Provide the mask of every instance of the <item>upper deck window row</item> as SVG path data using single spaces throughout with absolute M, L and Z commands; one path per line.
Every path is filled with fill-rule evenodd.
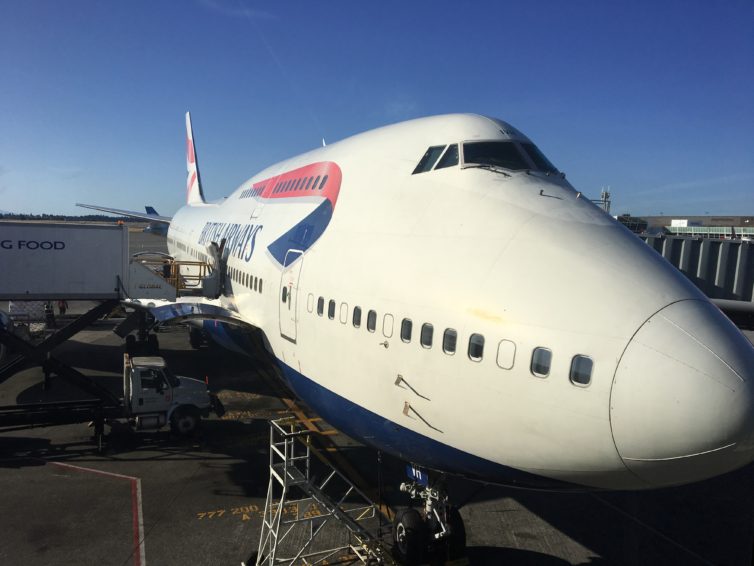
M 329 175 L 313 177 L 302 177 L 279 182 L 275 186 L 272 190 L 272 194 L 277 194 L 288 191 L 317 190 L 323 190 L 328 180 Z M 244 190 L 240 193 L 239 198 L 241 199 L 261 196 L 266 186 L 255 187 Z

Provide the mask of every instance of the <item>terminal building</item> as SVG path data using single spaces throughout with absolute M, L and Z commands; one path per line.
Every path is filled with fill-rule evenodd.
M 616 217 L 618 221 L 637 234 L 665 234 L 669 235 L 721 239 L 731 239 L 754 240 L 754 216 L 695 216 L 673 215 L 651 216 L 636 217 L 629 214 L 623 214 Z

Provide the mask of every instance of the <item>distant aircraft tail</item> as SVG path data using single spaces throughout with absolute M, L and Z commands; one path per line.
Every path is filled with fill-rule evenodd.
M 159 215 L 155 209 L 151 206 L 145 206 L 146 213 L 149 215 L 153 215 L 157 216 Z
M 194 144 L 190 113 L 186 112 L 187 157 L 187 203 L 191 205 L 205 203 L 201 182 L 195 146 Z

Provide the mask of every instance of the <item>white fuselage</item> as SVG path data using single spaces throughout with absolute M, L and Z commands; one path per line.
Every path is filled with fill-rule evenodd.
M 187 205 L 174 216 L 168 235 L 170 253 L 181 259 L 201 258 L 210 242 L 226 238 L 228 285 L 220 302 L 262 331 L 292 388 L 334 425 L 363 440 L 420 465 L 494 482 L 546 487 L 581 486 L 630 489 L 690 482 L 728 471 L 752 460 L 754 352 L 734 326 L 678 271 L 574 189 L 562 176 L 530 169 L 512 172 L 465 166 L 462 151 L 459 165 L 411 174 L 427 148 L 483 140 L 528 142 L 523 135 L 501 122 L 474 115 L 451 115 L 416 120 L 375 130 L 282 162 L 259 173 L 220 203 Z M 588 383 L 579 383 L 572 366 L 586 358 L 592 362 Z M 310 172 L 330 179 L 321 191 L 305 187 Z M 422 327 L 432 324 L 432 346 L 422 345 Z M 532 361 L 544 351 L 550 351 L 550 363 L 542 366 Z M 358 328 L 354 324 L 354 309 L 362 311 Z M 374 312 L 374 331 L 368 328 L 370 310 Z M 286 178 L 288 188 L 270 192 Z M 343 175 L 336 190 L 332 179 L 336 173 Z

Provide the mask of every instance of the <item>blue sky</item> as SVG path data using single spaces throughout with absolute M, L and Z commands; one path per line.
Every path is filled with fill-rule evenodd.
M 410 118 L 448 112 L 475 112 L 505 119 L 531 137 L 579 190 L 596 199 L 602 186 L 612 187 L 614 211 L 638 214 L 754 214 L 754 5 L 751 0 L 677 1 L 388 2 L 343 1 L 255 2 L 238 0 L 66 1 L 0 1 L 0 210 L 18 212 L 85 213 L 73 203 L 86 202 L 136 210 L 149 203 L 168 216 L 183 204 L 185 181 L 184 111 L 191 110 L 206 197 L 222 198 L 260 169 L 283 158 L 373 127 Z

